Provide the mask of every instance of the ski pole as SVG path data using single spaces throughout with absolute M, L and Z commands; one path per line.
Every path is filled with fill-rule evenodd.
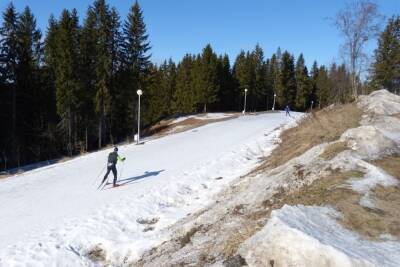
M 94 185 L 96 181 L 97 181 L 100 176 L 104 171 L 107 165 L 108 164 L 106 164 L 101 171 L 95 178 L 92 182 L 92 185 Z
M 124 160 L 122 163 L 122 166 L 120 174 L 119 181 L 121 179 L 124 167 Z

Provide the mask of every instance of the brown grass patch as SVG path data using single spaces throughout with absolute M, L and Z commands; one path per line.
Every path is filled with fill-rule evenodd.
M 327 160 L 331 160 L 332 159 L 338 154 L 343 151 L 347 149 L 347 145 L 346 142 L 336 142 L 327 146 L 322 154 L 320 155 L 323 159 Z
M 168 120 L 164 120 L 144 130 L 144 135 L 155 135 L 159 137 L 167 135 L 171 133 L 177 133 L 186 131 L 194 129 L 207 124 L 212 123 L 233 119 L 239 116 L 233 113 L 228 117 L 217 119 L 203 119 L 189 118 L 184 120 L 177 123 L 172 123 L 172 119 Z
M 348 187 L 344 182 L 350 178 L 362 177 L 363 173 L 359 171 L 352 171 L 342 173 L 338 172 L 315 181 L 309 186 L 293 194 L 289 194 L 284 197 L 279 207 L 283 204 L 296 205 L 300 204 L 305 205 L 332 206 L 344 216 L 338 222 L 348 229 L 356 232 L 370 239 L 379 240 L 381 234 L 390 234 L 400 238 L 400 189 L 397 187 L 386 187 L 378 186 L 372 190 L 374 201 L 378 207 L 373 209 L 362 206 L 359 203 L 362 195 Z
M 103 248 L 102 248 L 98 245 L 94 246 L 86 255 L 91 261 L 98 262 L 105 261 L 106 259 L 106 253 Z
M 325 109 L 315 112 L 300 122 L 298 126 L 288 129 L 281 134 L 282 143 L 276 148 L 266 160 L 265 164 L 260 169 L 267 167 L 273 168 L 283 164 L 292 159 L 301 155 L 308 150 L 317 145 L 322 143 L 335 141 L 348 129 L 358 127 L 362 113 L 362 111 L 354 104 L 346 104 L 344 105 L 336 106 L 329 110 Z
M 395 177 L 400 180 L 400 155 L 396 155 L 392 156 L 386 157 L 385 158 L 371 162 L 373 164 L 381 168 L 389 174 Z
M 395 113 L 397 114 L 393 114 L 392 116 L 400 119 L 400 113 Z
M 201 229 L 201 226 L 197 227 L 194 227 L 192 228 L 188 231 L 182 236 L 179 239 L 180 244 L 181 248 L 182 248 L 191 242 L 191 238 Z
M 246 240 L 253 235 L 259 230 L 262 228 L 254 222 L 248 221 L 245 223 L 243 223 L 241 227 L 236 229 L 235 230 L 228 233 L 227 238 L 223 243 L 222 246 L 222 253 L 225 258 L 227 258 L 231 257 L 236 254 L 237 251 L 240 245 Z

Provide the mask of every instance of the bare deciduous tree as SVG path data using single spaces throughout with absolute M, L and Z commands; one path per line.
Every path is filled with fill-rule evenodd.
M 336 14 L 335 21 L 335 25 L 344 37 L 345 41 L 342 48 L 343 55 L 344 55 L 350 70 L 351 78 L 352 93 L 354 98 L 357 98 L 358 94 L 357 87 L 357 79 L 360 75 L 366 61 L 367 57 L 364 50 L 369 40 L 377 36 L 383 16 L 381 16 L 378 10 L 378 6 L 373 2 L 366 0 L 358 0 L 348 4 Z

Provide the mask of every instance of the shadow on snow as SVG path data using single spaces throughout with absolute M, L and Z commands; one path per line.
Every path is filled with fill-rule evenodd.
M 139 176 L 132 177 L 120 180 L 117 182 L 119 186 L 127 185 L 136 181 L 139 180 L 153 176 L 158 176 L 161 172 L 165 171 L 163 168 L 162 170 L 156 171 L 147 171 L 143 174 Z

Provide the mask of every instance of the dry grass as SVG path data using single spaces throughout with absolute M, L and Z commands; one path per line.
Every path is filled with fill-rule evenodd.
M 389 174 L 395 177 L 400 180 L 400 155 L 396 155 L 392 156 L 386 157 L 385 158 L 371 162 L 373 164 L 381 168 L 387 172 Z
M 182 248 L 191 242 L 191 238 L 201 229 L 201 226 L 197 227 L 194 227 L 192 228 L 188 231 L 182 236 L 179 239 L 180 244 L 181 248 Z
M 98 262 L 102 262 L 106 260 L 106 253 L 104 249 L 97 245 L 93 247 L 86 255 L 91 261 Z
M 194 129 L 207 124 L 217 122 L 223 121 L 239 117 L 233 113 L 229 117 L 217 119 L 203 119 L 189 118 L 184 120 L 177 123 L 172 123 L 173 120 L 165 120 L 158 123 L 144 130 L 144 135 L 154 135 L 158 137 L 164 136 L 170 134 L 171 132 L 176 133 L 182 132 Z
M 331 160 L 332 159 L 338 154 L 343 151 L 347 149 L 347 145 L 346 142 L 336 142 L 327 146 L 322 154 L 320 155 L 323 159 L 327 160 Z
M 281 204 L 278 205 L 280 208 L 283 204 L 296 205 L 300 204 L 305 205 L 332 206 L 344 216 L 338 222 L 348 229 L 356 232 L 367 238 L 374 240 L 379 240 L 381 234 L 390 234 L 400 238 L 400 189 L 397 187 L 386 187 L 378 186 L 372 190 L 374 201 L 378 207 L 373 209 L 362 206 L 359 203 L 362 196 L 347 186 L 346 182 L 349 178 L 362 177 L 363 173 L 358 171 L 352 171 L 348 172 L 335 172 L 331 175 L 314 181 L 311 185 L 293 194 L 287 194 L 281 200 Z
M 396 113 L 396 114 L 391 115 L 393 116 L 400 119 L 400 113 Z
M 292 159 L 299 156 L 316 145 L 326 142 L 331 142 L 336 140 L 348 129 L 358 127 L 362 113 L 362 111 L 354 104 L 347 104 L 345 105 L 340 105 L 328 110 L 324 109 L 314 113 L 306 118 L 297 126 L 284 131 L 281 136 L 282 142 L 279 147 L 276 148 L 266 160 L 266 161 L 262 168 L 268 167 L 273 168 L 283 164 Z
M 226 233 L 227 238 L 224 241 L 221 247 L 222 247 L 222 254 L 226 259 L 235 255 L 240 245 L 246 240 L 253 235 L 259 230 L 261 229 L 261 226 L 256 223 L 256 222 L 249 220 L 243 220 L 244 223 L 242 223 L 241 228 L 237 227 Z

